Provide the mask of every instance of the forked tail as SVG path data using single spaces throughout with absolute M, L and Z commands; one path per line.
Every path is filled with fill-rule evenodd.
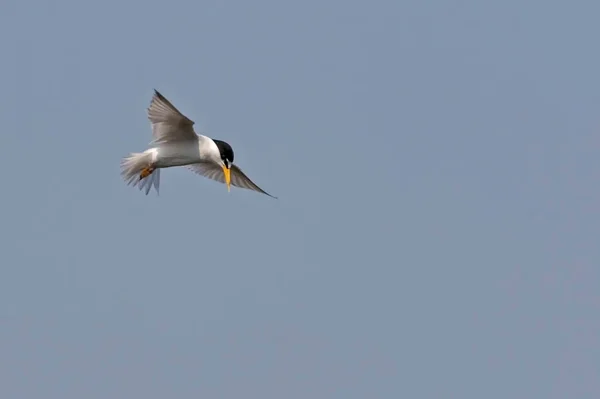
M 159 192 L 160 176 L 160 169 L 152 167 L 152 152 L 145 152 L 143 153 L 132 153 L 128 156 L 123 158 L 121 165 L 121 174 L 124 180 L 128 184 L 138 188 L 148 194 L 153 185 L 158 195 Z

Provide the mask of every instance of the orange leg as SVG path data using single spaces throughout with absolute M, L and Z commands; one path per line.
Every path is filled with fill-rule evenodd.
M 150 166 L 143 169 L 140 174 L 140 180 L 141 180 L 147 177 L 151 174 L 152 174 L 155 169 L 154 167 Z

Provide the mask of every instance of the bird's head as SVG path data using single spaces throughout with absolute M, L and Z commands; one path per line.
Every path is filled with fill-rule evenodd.
M 223 141 L 219 140 L 213 140 L 219 149 L 221 161 L 221 166 L 223 170 L 226 184 L 229 192 L 230 188 L 230 169 L 233 163 L 234 159 L 234 153 L 232 147 L 227 143 Z

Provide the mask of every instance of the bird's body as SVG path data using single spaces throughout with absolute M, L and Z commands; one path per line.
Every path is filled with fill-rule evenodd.
M 218 150 L 210 138 L 203 136 L 199 136 L 197 142 L 187 141 L 167 143 L 160 144 L 148 150 L 153 153 L 155 166 L 159 168 L 164 168 L 176 166 L 184 166 L 205 161 L 207 159 L 211 158 L 211 155 L 215 153 L 218 154 Z M 221 159 L 214 159 L 215 163 Z
M 152 125 L 153 138 L 150 148 L 142 153 L 133 153 L 123 159 L 121 166 L 121 174 L 127 183 L 137 186 L 148 194 L 152 186 L 159 192 L 160 176 L 160 169 L 181 166 L 185 166 L 195 172 L 211 179 L 230 185 L 253 190 L 271 196 L 256 185 L 242 172 L 240 168 L 233 164 L 234 156 L 233 150 L 230 145 L 220 140 L 216 140 L 206 136 L 196 134 L 193 128 L 193 122 L 178 111 L 168 100 L 156 90 L 147 113 Z

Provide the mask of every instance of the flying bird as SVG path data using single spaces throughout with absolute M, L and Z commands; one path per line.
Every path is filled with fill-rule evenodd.
M 152 185 L 159 193 L 160 177 L 160 169 L 170 167 L 183 166 L 200 175 L 226 184 L 229 192 L 231 185 L 241 188 L 252 190 L 274 197 L 263 190 L 250 180 L 234 162 L 234 151 L 228 143 L 202 135 L 196 134 L 193 127 L 194 122 L 181 113 L 158 91 L 154 89 L 154 95 L 147 110 L 152 129 L 153 139 L 150 144 L 150 148 L 141 153 L 132 153 L 122 159 L 121 166 L 121 174 L 126 183 L 137 187 L 148 195 Z

